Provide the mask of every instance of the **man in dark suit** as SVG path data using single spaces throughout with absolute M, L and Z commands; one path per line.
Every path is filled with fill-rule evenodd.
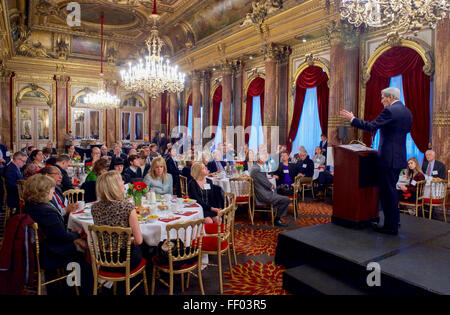
M 177 154 L 176 149 L 172 148 L 168 149 L 168 153 L 165 159 L 167 168 L 167 173 L 171 174 L 173 181 L 173 193 L 180 197 L 181 197 L 181 191 L 180 180 L 179 176 L 181 173 L 178 167 L 178 163 L 176 162 L 175 158 Z
M 327 136 L 324 134 L 322 134 L 321 137 L 320 145 L 319 145 L 323 156 L 324 155 L 325 157 L 325 162 L 326 164 L 327 150 Z
M 432 150 L 427 150 L 425 154 L 426 159 L 423 161 L 422 170 L 426 176 L 437 177 L 445 180 L 446 168 L 445 164 L 435 159 L 435 152 Z
M 308 182 L 312 182 L 312 178 L 314 174 L 314 163 L 309 157 L 305 149 L 299 152 L 299 158 L 296 164 L 297 171 L 298 173 L 302 178 L 300 179 L 300 183 Z
M 213 160 L 209 162 L 208 161 L 207 167 L 211 174 L 212 173 L 216 173 L 216 172 L 225 170 L 226 162 L 222 160 L 222 156 L 220 151 L 219 150 L 215 150 L 213 153 Z
M 406 150 L 406 136 L 410 132 L 412 123 L 412 114 L 400 100 L 400 89 L 390 87 L 382 90 L 381 95 L 384 108 L 380 115 L 373 122 L 367 122 L 357 118 L 350 112 L 341 109 L 340 116 L 351 121 L 351 126 L 368 131 L 373 132 L 380 129 L 380 147 L 378 151 L 379 163 L 379 196 L 384 215 L 384 226 L 376 229 L 380 232 L 394 235 L 398 234 L 399 221 L 400 219 L 398 205 L 398 194 L 396 190 L 396 184 L 398 180 L 400 171 L 407 167 Z
M 6 167 L 4 171 L 4 175 L 5 179 L 7 194 L 7 206 L 11 208 L 19 208 L 19 199 L 17 181 L 19 180 L 23 180 L 24 178 L 20 170 L 26 163 L 27 159 L 27 155 L 20 151 L 14 154 L 11 162 Z
M 126 154 L 121 152 L 122 151 L 119 144 L 115 144 L 113 148 L 113 153 L 112 151 L 111 157 L 110 170 L 113 170 L 116 163 L 117 158 L 118 159 L 122 160 L 122 164 L 125 165 L 124 163 L 128 158 Z
M 123 171 L 123 178 L 125 179 L 125 183 L 130 183 L 137 181 L 143 181 L 143 173 L 141 168 L 142 164 L 142 160 L 137 154 L 133 154 L 128 158 L 129 160 L 130 166 Z
M 67 170 L 69 166 L 70 161 L 70 157 L 66 154 L 60 154 L 56 159 L 56 166 L 60 171 L 62 175 L 62 179 L 61 188 L 63 192 L 74 188 L 72 184 L 71 178 L 69 176 L 67 172 Z

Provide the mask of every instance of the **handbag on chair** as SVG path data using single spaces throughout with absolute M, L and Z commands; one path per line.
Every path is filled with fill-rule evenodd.
M 279 195 L 288 196 L 292 196 L 294 193 L 294 187 L 286 184 L 283 184 L 277 187 L 277 192 Z

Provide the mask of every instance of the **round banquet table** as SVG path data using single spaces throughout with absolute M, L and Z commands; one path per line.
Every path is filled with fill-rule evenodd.
M 218 185 L 219 186 L 223 189 L 225 193 L 230 193 L 231 189 L 230 182 L 229 183 L 230 178 L 222 176 L 216 176 L 212 177 L 206 177 L 212 181 L 214 185 Z M 271 176 L 266 178 L 276 187 L 276 182 L 275 178 Z M 246 194 L 245 190 L 247 190 L 243 187 L 239 186 L 237 189 L 239 190 L 239 194 Z M 235 175 L 231 178 L 235 178 L 239 177 L 239 175 Z M 241 184 L 243 183 L 238 183 Z
M 162 211 L 157 208 L 158 202 L 155 206 L 151 206 L 151 214 L 155 214 L 162 218 L 167 218 L 171 214 L 178 219 L 168 222 L 163 222 L 158 219 L 151 221 L 140 221 L 140 227 L 144 241 L 148 246 L 157 246 L 159 242 L 167 239 L 166 225 L 176 223 L 203 218 L 203 208 L 198 204 L 192 207 L 183 207 L 184 212 L 196 212 L 191 215 L 184 215 L 173 213 L 169 210 Z M 88 230 L 88 226 L 94 224 L 94 223 L 91 213 L 92 202 L 85 205 L 82 214 L 80 211 L 76 211 L 69 216 L 68 225 L 68 229 L 78 229 L 82 228 L 85 233 L 89 235 Z M 171 238 L 176 238 L 176 233 L 170 235 Z M 144 208 L 151 205 L 147 204 L 143 204 Z M 144 220 L 148 216 L 142 216 Z M 190 240 L 182 240 L 185 241 L 190 242 Z

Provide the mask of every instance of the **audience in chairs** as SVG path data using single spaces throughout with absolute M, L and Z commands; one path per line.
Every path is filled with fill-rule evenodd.
M 310 182 L 311 183 L 314 172 L 314 163 L 309 157 L 306 150 L 300 150 L 297 162 L 297 169 L 299 174 L 302 178 L 299 183 Z
M 130 183 L 137 181 L 142 181 L 144 177 L 143 172 L 141 168 L 143 162 L 140 156 L 136 154 L 132 154 L 128 159 L 130 166 L 123 171 L 123 176 L 125 179 L 125 183 Z
M 178 163 L 174 159 L 177 153 L 175 149 L 173 147 L 169 149 L 168 148 L 168 153 L 165 159 L 167 168 L 167 172 L 172 175 L 173 185 L 173 192 L 179 197 L 181 197 L 181 191 L 179 175 L 181 173 L 178 167 Z
M 108 171 L 97 178 L 96 193 L 99 201 L 92 206 L 92 214 L 95 225 L 105 225 L 119 227 L 131 228 L 133 236 L 131 248 L 130 270 L 134 269 L 141 263 L 142 257 L 142 252 L 140 246 L 143 242 L 143 237 L 140 228 L 136 211 L 131 203 L 124 199 L 124 183 L 120 175 L 117 171 Z M 126 244 L 117 244 L 119 240 L 112 238 L 113 248 L 121 247 L 120 256 L 120 260 L 126 260 Z M 115 272 L 122 272 L 117 270 L 119 268 L 110 268 Z
M 325 165 L 326 160 L 326 156 L 323 155 L 320 147 L 316 147 L 315 150 L 315 154 L 312 158 L 311 160 L 313 161 L 315 169 L 317 167 L 319 167 Z
M 410 182 L 406 185 L 399 185 L 400 190 L 398 190 L 399 196 L 399 201 L 416 202 L 416 194 L 417 182 L 425 180 L 425 176 L 422 171 L 419 164 L 418 160 L 414 157 L 408 159 L 408 167 L 406 175 Z
M 275 225 L 280 226 L 288 226 L 280 220 L 280 217 L 286 215 L 290 201 L 288 197 L 279 195 L 274 191 L 275 187 L 267 178 L 266 174 L 263 170 L 266 162 L 268 158 L 267 153 L 260 152 L 262 153 L 258 153 L 258 158 L 257 162 L 250 170 L 250 176 L 253 180 L 254 184 L 254 192 L 256 200 L 260 203 L 268 204 L 272 204 L 274 208 L 275 214 Z
M 10 208 L 19 208 L 19 199 L 17 181 L 19 180 L 23 180 L 24 178 L 20 170 L 26 163 L 27 159 L 27 155 L 20 151 L 14 154 L 11 162 L 5 167 L 4 174 L 6 186 L 7 194 L 7 206 Z
M 196 200 L 198 204 L 202 207 L 205 219 L 205 223 L 218 223 L 217 213 L 224 208 L 224 194 L 221 187 L 213 184 L 212 181 L 206 178 L 209 173 L 208 168 L 201 162 L 195 162 L 191 168 L 191 174 L 193 178 L 188 184 L 188 193 L 189 197 Z
M 288 187 L 294 186 L 295 178 L 297 176 L 298 172 L 296 164 L 292 163 L 289 163 L 289 153 L 286 151 L 281 151 L 281 162 L 278 167 L 277 171 L 273 172 L 274 177 L 277 183 L 277 188 L 289 186 Z M 292 190 L 293 193 L 293 189 Z
M 157 194 L 163 195 L 166 194 L 173 194 L 173 182 L 172 175 L 167 173 L 167 167 L 164 158 L 160 157 L 157 157 L 152 160 L 151 167 L 149 173 L 145 176 L 144 181 L 150 189 L 154 191 Z
M 422 167 L 422 169 L 425 175 L 433 177 L 437 177 L 443 179 L 445 179 L 446 173 L 446 169 L 445 164 L 435 159 L 436 157 L 435 151 L 431 150 L 427 150 L 425 154 L 426 159 L 424 159 Z
M 93 147 L 91 151 L 91 156 L 90 158 L 85 160 L 85 164 L 88 163 L 92 163 L 92 165 L 98 160 L 101 158 L 101 152 L 99 148 L 97 147 Z
M 81 187 L 81 189 L 85 190 L 85 201 L 88 202 L 92 202 L 97 200 L 96 191 L 95 189 L 97 180 L 99 176 L 107 172 L 108 170 L 108 161 L 104 159 L 100 159 L 95 162 L 95 163 L 91 172 L 89 173 Z
M 211 173 L 215 173 L 219 171 L 224 171 L 225 169 L 226 163 L 223 159 L 222 153 L 218 150 L 214 150 L 212 156 L 213 154 L 213 160 L 208 163 L 207 166 L 207 167 L 210 172 Z
M 62 182 L 61 187 L 63 191 L 64 192 L 70 189 L 74 189 L 70 178 L 67 172 L 67 170 L 69 166 L 70 161 L 70 157 L 65 154 L 61 154 L 63 155 L 59 155 L 56 159 L 56 167 L 58 167 L 62 175 Z
M 113 169 L 113 170 L 118 171 L 125 183 L 126 179 L 126 178 L 124 174 L 123 173 L 125 161 L 121 158 L 116 158 L 114 162 Z

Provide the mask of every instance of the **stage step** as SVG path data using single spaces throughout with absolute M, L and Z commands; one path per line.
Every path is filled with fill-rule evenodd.
M 346 283 L 334 276 L 310 265 L 305 264 L 300 266 L 285 270 L 283 274 L 283 287 L 291 293 L 297 295 L 367 295 L 368 293 L 360 289 Z

